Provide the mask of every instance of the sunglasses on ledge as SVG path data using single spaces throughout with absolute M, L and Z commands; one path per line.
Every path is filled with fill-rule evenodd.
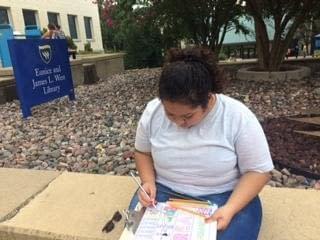
M 114 228 L 115 227 L 115 223 L 120 221 L 122 218 L 122 216 L 119 211 L 116 211 L 111 219 L 111 220 L 108 221 L 102 229 L 102 232 L 106 232 L 107 233 L 111 232 Z

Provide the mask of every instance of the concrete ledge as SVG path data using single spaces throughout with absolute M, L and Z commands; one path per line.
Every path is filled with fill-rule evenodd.
M 76 59 L 78 60 L 74 60 L 70 61 L 70 64 L 72 77 L 74 84 L 75 87 L 83 84 L 83 78 L 84 80 L 83 73 L 83 66 L 84 61 L 80 59 Z M 0 92 L 2 89 L 5 93 L 6 90 L 5 87 L 14 85 L 15 87 L 15 79 L 14 77 L 12 68 L 7 68 L 5 69 L 1 69 L 0 72 Z
M 7 67 L 9 68 L 0 68 L 0 78 L 4 76 L 13 76 L 13 71 L 12 67 Z
M 95 64 L 97 72 L 98 77 L 103 80 L 110 76 L 114 74 L 124 72 L 124 63 L 123 59 L 124 53 L 116 53 L 112 54 L 105 54 L 89 56 L 84 57 L 81 59 L 70 60 L 71 71 L 74 87 L 84 84 L 84 73 L 83 64 L 88 63 Z M 15 80 L 12 68 L 0 68 L 0 104 L 11 101 L 17 98 L 16 88 L 15 84 Z
M 84 74 L 83 65 L 84 61 L 80 59 L 78 59 L 70 61 L 71 72 L 73 81 L 74 87 L 76 87 L 83 84 L 84 80 Z
M 71 60 L 70 62 L 70 66 L 79 65 L 83 64 L 84 62 L 84 60 L 80 59 L 74 59 L 76 60 Z
M 125 54 L 123 53 L 117 53 L 113 54 L 105 54 L 97 56 L 92 56 L 84 57 L 82 58 L 85 63 L 94 63 L 96 66 L 97 74 L 99 78 L 103 80 L 104 79 L 116 73 L 120 73 L 124 71 L 124 65 L 123 58 Z
M 48 184 L 60 174 L 60 172 L 48 171 L 25 170 L 17 169 L 0 168 L 0 222 L 8 219 L 15 215 L 19 209 L 25 205 L 31 199 L 44 189 Z
M 255 81 L 278 81 L 293 80 L 291 81 L 304 79 L 310 77 L 311 73 L 311 72 L 310 68 L 301 66 L 294 66 L 295 70 L 283 71 L 270 72 L 254 71 L 251 67 L 243 68 L 239 69 L 236 76 L 238 80 Z
M 115 229 L 109 234 L 101 232 L 102 227 L 112 216 L 115 211 L 127 208 L 130 200 L 136 188 L 135 183 L 128 177 L 71 173 L 65 172 L 58 177 L 43 191 L 26 206 L 20 210 L 18 214 L 10 220 L 0 223 L 0 240 L 47 240 L 51 239 L 60 240 L 103 240 L 110 239 L 115 240 L 119 238 L 123 230 L 123 220 L 116 224 Z M 264 212 L 264 217 L 259 240 L 299 240 L 303 239 L 316 240 L 320 235 L 319 221 L 320 203 L 320 192 L 315 190 L 308 190 L 265 187 L 261 195 Z M 121 238 L 129 240 L 131 238 Z
M 65 172 L 57 178 L 42 192 L 31 202 L 26 206 L 12 219 L 0 224 L 0 240 L 27 240 L 61 239 L 65 240 L 69 239 L 76 240 L 118 239 L 124 227 L 124 221 L 117 223 L 115 228 L 111 233 L 107 234 L 101 231 L 106 222 L 111 219 L 115 211 L 119 210 L 126 209 L 131 198 L 136 188 L 135 183 L 127 177 L 99 175 L 72 173 Z
M 123 58 L 125 54 L 126 53 L 110 53 L 112 54 L 107 54 L 91 55 L 87 56 L 83 55 L 82 59 L 83 59 L 87 62 L 91 60 L 93 61 L 108 60 L 119 58 Z
M 17 99 L 17 94 L 15 84 L 15 80 L 13 76 L 0 76 L 0 104 L 2 104 L 12 100 Z
M 0 88 L 3 87 L 10 85 L 15 84 L 15 79 L 13 75 L 11 76 L 6 76 L 0 77 Z
M 269 240 L 273 239 L 278 240 L 315 240 L 319 239 L 320 233 L 319 223 L 320 211 L 320 192 L 316 190 L 310 190 L 266 187 L 261 194 L 260 193 L 264 210 L 264 216 L 259 240 Z

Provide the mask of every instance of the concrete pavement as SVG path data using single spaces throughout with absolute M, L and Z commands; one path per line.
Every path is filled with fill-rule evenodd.
M 48 171 L 40 171 L 32 170 L 0 168 L 0 222 L 10 218 L 22 207 L 27 204 L 29 200 L 30 200 L 45 188 L 54 179 L 61 174 L 60 172 Z
M 45 171 L 36 171 L 13 169 L 0 169 L 0 216 L 7 216 L 5 221 L 0 222 L 0 240 L 47 240 L 51 239 L 62 240 L 115 240 L 119 238 L 123 230 L 124 221 L 115 224 L 115 229 L 109 234 L 101 232 L 102 227 L 111 218 L 115 211 L 127 208 L 130 199 L 136 188 L 135 183 L 128 177 L 63 172 L 63 173 Z M 277 188 L 266 187 L 261 194 L 262 201 L 264 208 L 264 218 L 259 240 L 315 240 L 320 238 L 320 225 L 319 221 L 320 213 L 320 191 L 312 190 Z M 128 240 L 132 239 L 123 234 L 121 240 Z M 9 213 L 17 209 L 21 208 L 16 215 Z M 13 217 L 8 220 L 8 216 Z
M 28 239 L 32 240 L 57 239 L 61 239 L 65 240 L 70 239 L 84 240 L 109 239 L 118 239 L 124 227 L 124 221 L 119 222 L 110 234 L 106 234 L 101 231 L 106 222 L 111 219 L 115 211 L 119 210 L 126 209 L 129 201 L 136 188 L 135 183 L 127 177 L 73 173 L 64 172 L 57 178 L 51 182 L 45 190 L 40 193 L 13 218 L 0 224 L 0 240 L 24 240 Z

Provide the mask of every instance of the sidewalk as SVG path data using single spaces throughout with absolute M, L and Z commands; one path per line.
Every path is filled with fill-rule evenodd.
M 115 224 L 115 229 L 109 234 L 101 232 L 102 227 L 111 218 L 115 211 L 127 208 L 130 199 L 136 188 L 135 183 L 128 177 L 63 172 L 37 171 L 0 168 L 0 240 L 47 240 L 52 239 L 71 240 L 115 240 L 119 238 L 123 230 L 123 221 Z M 319 215 L 320 211 L 320 192 L 315 190 L 308 190 L 266 187 L 261 194 L 264 210 L 264 218 L 260 240 L 301 240 L 305 239 L 316 240 L 320 235 Z

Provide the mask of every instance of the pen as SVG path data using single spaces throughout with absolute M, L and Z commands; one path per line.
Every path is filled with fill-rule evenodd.
M 152 200 L 152 204 L 155 209 L 156 207 L 153 200 L 151 199 L 148 193 L 147 193 L 139 182 L 131 171 L 130 170 L 130 175 L 131 175 L 133 179 L 137 184 L 142 191 L 143 192 L 144 192 L 146 196 L 150 199 L 151 202 Z

